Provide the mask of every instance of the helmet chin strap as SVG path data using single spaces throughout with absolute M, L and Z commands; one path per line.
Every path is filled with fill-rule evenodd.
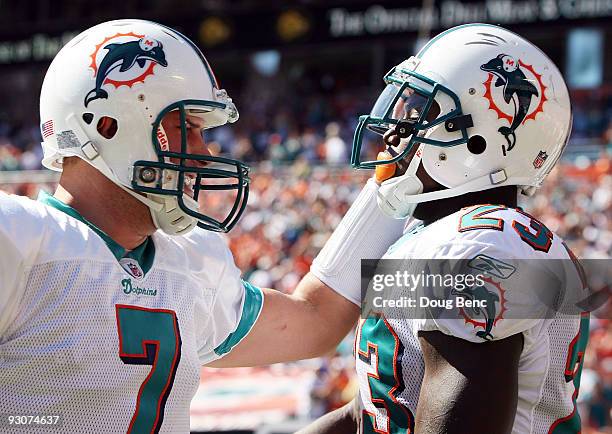
M 193 229 L 197 224 L 197 219 L 185 213 L 180 207 L 176 196 L 159 195 L 147 192 L 146 196 L 148 199 L 149 203 L 142 201 L 149 206 L 153 222 L 157 228 L 170 235 L 184 235 Z M 178 189 L 178 174 L 172 171 L 162 174 L 163 179 L 162 186 L 166 190 Z M 160 122 L 158 129 L 158 136 L 160 135 L 166 139 L 166 147 L 167 145 L 167 136 Z M 188 204 L 194 206 L 197 210 L 197 204 L 194 200 Z M 184 197 L 184 200 L 191 199 Z
M 422 143 L 411 161 L 404 175 L 382 182 L 378 192 L 377 202 L 381 210 L 391 217 L 401 219 L 412 215 L 418 203 L 433 201 L 462 195 L 467 193 L 486 190 L 507 185 L 516 185 L 528 191 L 535 189 L 535 186 L 530 186 L 528 178 L 522 178 L 514 177 L 509 181 L 506 169 L 511 173 L 515 172 L 509 168 L 497 170 L 488 174 L 483 175 L 456 187 L 431 192 L 423 193 L 423 184 L 417 176 L 416 172 L 421 161 L 422 149 Z
M 118 183 L 115 183 L 122 189 L 148 207 L 155 227 L 170 235 L 183 235 L 187 233 L 197 225 L 197 219 L 187 215 L 179 208 L 176 197 L 148 194 L 144 195 L 134 191 Z
M 150 194 L 141 194 L 132 190 L 118 182 L 113 177 L 109 177 L 104 171 L 102 171 L 108 178 L 112 180 L 122 189 L 148 207 L 155 227 L 170 235 L 184 235 L 193 229 L 197 224 L 197 220 L 183 212 L 179 207 L 177 198 L 174 196 L 169 196 Z M 164 187 L 173 182 L 172 179 L 164 182 Z M 100 159 L 107 170 L 111 171 L 102 159 Z
M 379 207 L 384 213 L 393 218 L 402 219 L 412 215 L 418 203 L 411 203 L 405 200 L 405 198 L 420 194 L 423 190 L 423 185 L 416 173 L 421 161 L 422 149 L 424 145 L 420 144 L 408 167 L 403 175 L 383 182 L 380 186 L 377 192 L 377 202 Z
M 157 209 L 149 206 L 153 222 L 157 228 L 170 235 L 184 235 L 193 229 L 197 224 L 197 219 L 188 215 L 179 208 L 176 197 L 147 194 L 149 200 L 161 208 Z
M 119 182 L 113 172 L 100 155 L 94 145 L 89 141 L 81 147 L 81 153 L 79 157 L 83 158 L 98 170 L 106 177 L 122 189 L 148 207 L 154 224 L 159 229 L 169 235 L 183 235 L 187 233 L 197 225 L 197 220 L 183 212 L 179 207 L 177 198 L 174 196 L 169 196 L 150 194 L 141 194 L 132 190 Z M 164 187 L 167 188 L 175 182 L 176 176 L 170 176 L 164 183 Z

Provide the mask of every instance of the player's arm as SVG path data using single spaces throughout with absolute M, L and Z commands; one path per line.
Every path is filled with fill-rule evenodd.
M 332 290 L 311 274 L 307 274 L 291 296 L 272 289 L 263 289 L 265 301 L 259 318 L 249 333 L 229 354 L 209 365 L 219 367 L 252 366 L 303 359 L 319 356 L 335 348 L 354 325 L 359 315 L 358 306 Z
M 415 424 L 415 432 L 422 434 L 451 434 L 455 433 L 488 434 L 503 434 L 511 432 L 517 406 L 518 392 L 518 364 L 523 345 L 523 334 L 516 334 L 501 340 L 483 343 L 475 343 L 445 334 L 439 331 L 420 331 L 419 338 L 425 364 L 425 372 L 418 403 Z
M 28 232 L 24 228 L 30 222 L 20 214 L 21 209 L 5 193 L 0 193 L 0 245 L 3 249 L 0 253 L 0 338 L 16 317 L 25 286 L 24 270 L 27 258 L 27 253 L 32 244 L 23 234 Z M 21 234 L 21 245 L 17 240 L 17 234 Z M 11 217 L 15 215 L 19 217 Z
M 369 181 L 342 220 L 314 262 L 310 273 L 304 277 L 290 296 L 270 289 L 263 290 L 264 300 L 262 312 L 246 337 L 220 360 L 216 361 L 212 366 L 249 366 L 309 358 L 321 355 L 334 348 L 352 327 L 358 318 L 361 299 L 361 258 L 380 258 L 391 244 L 401 236 L 405 221 L 390 218 L 379 210 L 376 200 L 378 187 L 373 181 Z

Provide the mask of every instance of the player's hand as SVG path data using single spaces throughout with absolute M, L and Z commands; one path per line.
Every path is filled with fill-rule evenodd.
M 383 141 L 386 145 L 386 149 L 378 153 L 377 158 L 378 161 L 385 160 L 389 160 L 398 155 L 404 150 L 407 145 L 407 141 L 401 139 L 396 133 L 395 128 L 390 128 L 383 136 Z M 401 176 L 406 170 L 408 165 L 405 158 L 395 163 L 385 164 L 376 166 L 375 171 L 375 182 L 380 185 L 383 182 L 396 176 Z

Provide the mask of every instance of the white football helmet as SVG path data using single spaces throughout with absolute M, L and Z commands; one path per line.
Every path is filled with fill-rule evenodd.
M 66 44 L 53 60 L 44 79 L 41 94 L 40 109 L 45 168 L 61 171 L 64 157 L 75 156 L 85 160 L 108 178 L 148 206 L 157 227 L 169 234 L 185 234 L 196 225 L 215 231 L 227 231 L 234 225 L 244 210 L 248 195 L 248 167 L 236 160 L 220 157 L 189 154 L 187 147 L 186 115 L 197 116 L 203 120 L 206 129 L 237 121 L 238 113 L 232 101 L 224 90 L 220 89 L 209 64 L 194 43 L 175 30 L 156 23 L 139 20 L 117 20 L 98 25 L 85 31 Z M 225 218 L 218 219 L 206 214 L 198 200 L 200 192 L 230 190 L 234 195 L 234 202 Z M 161 125 L 162 118 L 170 111 L 179 111 L 181 123 L 181 152 L 170 151 L 167 137 Z M 98 124 L 104 117 L 116 120 L 116 132 L 109 139 L 98 132 Z
M 410 215 L 418 203 L 441 199 L 507 185 L 518 185 L 523 193 L 531 195 L 540 185 L 560 157 L 570 135 L 572 117 L 567 87 L 558 69 L 542 51 L 522 37 L 499 26 L 483 24 L 467 24 L 450 29 L 433 38 L 414 56 L 397 65 L 383 78 L 387 84 L 369 115 L 360 117 L 353 144 L 352 161 L 353 167 L 368 168 L 400 161 L 412 151 L 414 155 L 405 173 L 382 183 L 379 195 L 379 205 L 388 214 L 400 218 Z M 400 146 L 387 152 L 385 157 L 376 161 L 362 161 L 362 145 L 369 133 L 383 134 L 392 127 L 400 139 Z M 423 186 L 415 173 L 421 163 L 429 176 L 447 189 L 422 194 Z

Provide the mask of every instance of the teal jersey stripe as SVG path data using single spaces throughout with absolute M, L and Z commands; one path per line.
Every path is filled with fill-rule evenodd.
M 41 190 L 37 199 L 40 202 L 59 210 L 89 226 L 107 245 L 117 260 L 122 258 L 126 251 L 122 246 L 117 243 L 109 236 L 92 223 L 86 219 L 75 209 L 49 194 L 43 190 Z
M 150 235 L 143 243 L 131 251 L 125 253 L 124 257 L 132 258 L 137 261 L 145 274 L 149 272 L 153 265 L 155 256 L 155 245 Z
M 56 198 L 42 189 L 39 193 L 37 200 L 46 205 L 54 208 L 80 221 L 90 227 L 105 243 L 117 260 L 119 260 L 124 257 L 128 257 L 137 261 L 145 274 L 150 270 L 154 262 L 155 250 L 155 246 L 150 236 L 140 245 L 131 251 L 128 251 L 116 242 L 108 235 L 84 217 L 75 209 Z
M 236 330 L 227 337 L 214 351 L 219 356 L 226 354 L 244 338 L 250 331 L 260 315 L 263 305 L 263 293 L 261 289 L 245 281 L 242 281 L 245 291 L 245 298 L 240 321 Z

